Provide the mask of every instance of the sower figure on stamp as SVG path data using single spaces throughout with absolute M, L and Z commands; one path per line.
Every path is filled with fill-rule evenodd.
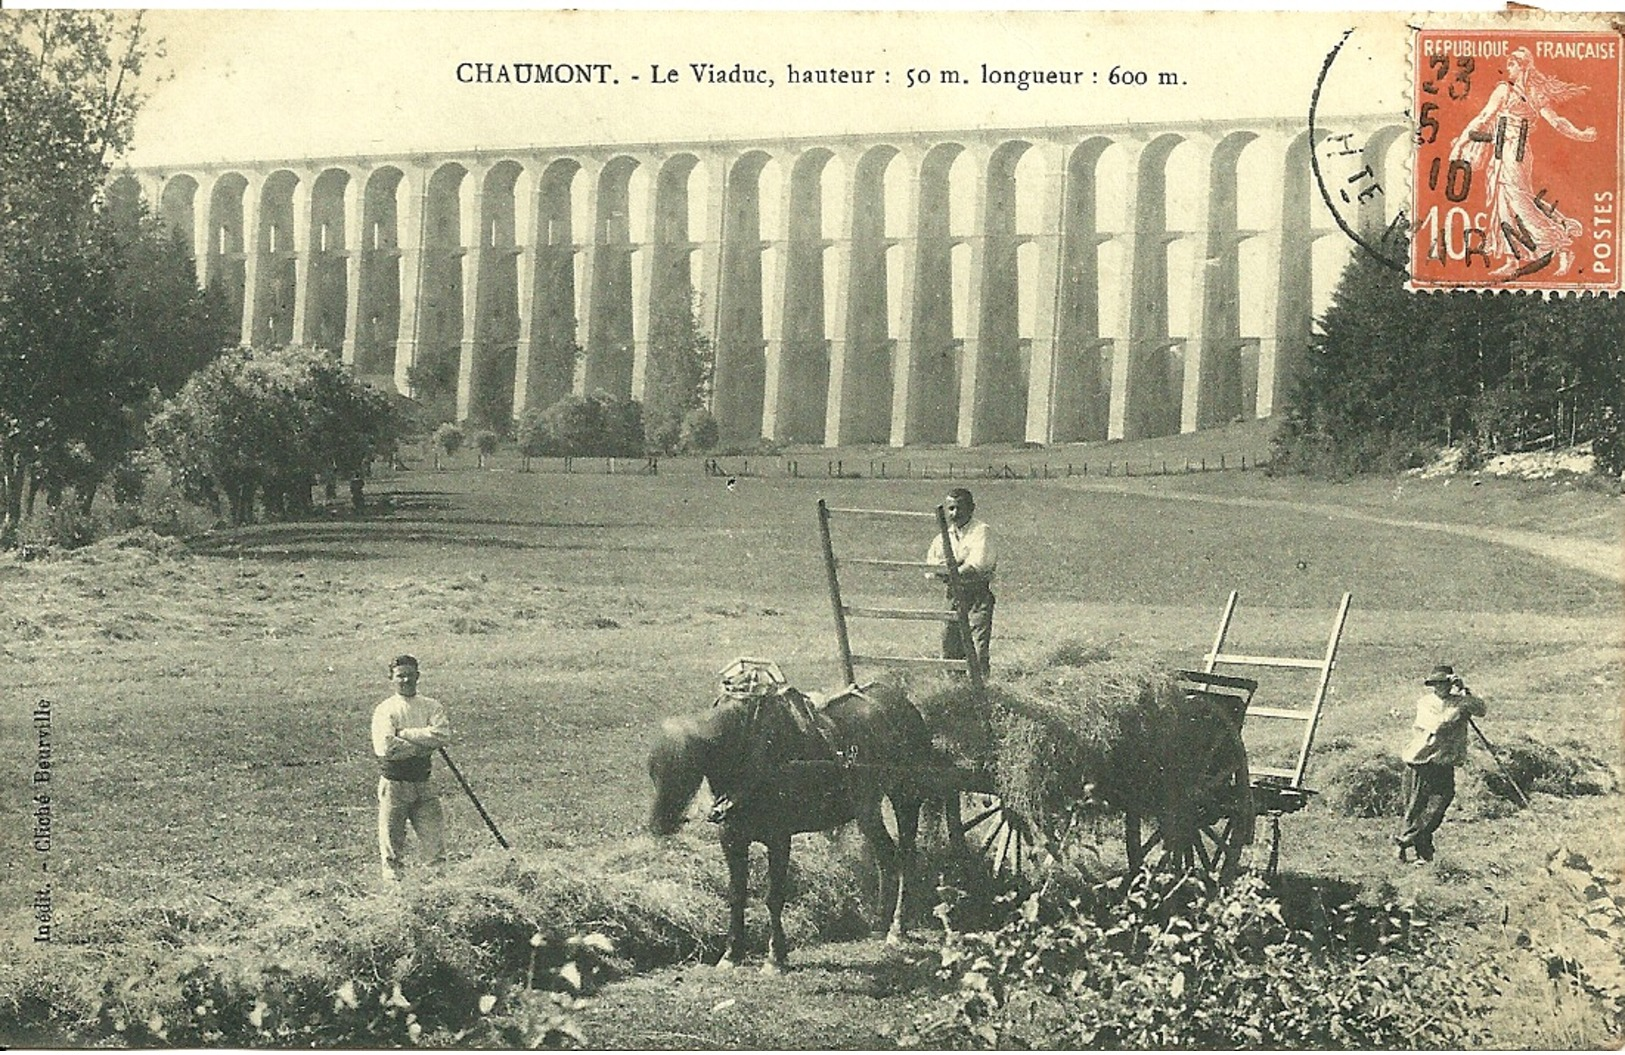
M 416 831 L 422 858 L 434 864 L 444 860 L 444 819 L 437 792 L 431 778 L 433 752 L 450 743 L 452 732 L 445 710 L 437 700 L 416 694 L 420 671 L 416 657 L 401 654 L 392 661 L 389 674 L 396 693 L 376 706 L 372 719 L 372 743 L 381 771 L 378 787 L 378 837 L 384 877 L 399 880 L 403 869 L 407 824 Z
M 955 488 L 945 497 L 944 510 L 948 519 L 948 536 L 957 562 L 959 579 L 967 604 L 971 637 L 983 673 L 988 673 L 995 598 L 990 588 L 996 566 L 996 558 L 989 528 L 983 521 L 973 518 L 975 502 L 969 489 Z M 942 657 L 949 659 L 966 659 L 966 645 L 961 639 L 957 620 L 945 625 L 942 638 Z M 946 565 L 941 535 L 933 536 L 926 558 L 929 563 Z M 947 572 L 931 573 L 947 583 Z M 951 585 L 947 594 L 950 605 L 954 600 Z
M 1471 717 L 1486 715 L 1485 703 L 1471 693 L 1449 664 L 1437 665 L 1424 683 L 1429 688 L 1417 699 L 1413 738 L 1401 756 L 1406 765 L 1403 786 L 1405 805 L 1404 830 L 1395 838 L 1401 862 L 1406 860 L 1407 849 L 1414 849 L 1420 863 L 1434 858 L 1434 835 L 1455 795 L 1455 768 L 1466 761 L 1468 730 Z
M 1528 142 L 1533 124 L 1542 120 L 1565 138 L 1588 143 L 1598 137 L 1595 127 L 1579 128 L 1555 111 L 1553 106 L 1588 90 L 1588 86 L 1568 83 L 1537 69 L 1529 49 L 1515 48 L 1506 61 L 1506 80 L 1495 87 L 1481 112 L 1471 120 L 1451 144 L 1451 162 L 1466 160 L 1472 173 L 1482 173 L 1489 216 L 1484 240 L 1488 256 L 1501 261 L 1492 274 L 1496 277 L 1512 276 L 1525 266 L 1534 266 L 1543 253 L 1555 255 L 1555 275 L 1566 275 L 1575 264 L 1571 244 L 1583 233 L 1580 221 L 1564 215 L 1542 197 L 1546 193 L 1534 172 L 1535 152 Z

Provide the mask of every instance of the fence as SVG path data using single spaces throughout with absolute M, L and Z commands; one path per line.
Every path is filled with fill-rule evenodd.
M 1114 458 L 1060 462 L 1021 459 L 993 462 L 978 462 L 916 458 L 819 458 L 815 455 L 644 458 L 568 457 L 536 457 L 517 462 L 511 472 L 617 475 L 700 475 L 719 478 L 789 477 L 799 479 L 970 480 L 1042 480 L 1084 477 L 1127 478 L 1257 470 L 1269 464 L 1253 455 L 1220 453 L 1215 457 L 1167 459 L 1152 455 L 1142 458 Z

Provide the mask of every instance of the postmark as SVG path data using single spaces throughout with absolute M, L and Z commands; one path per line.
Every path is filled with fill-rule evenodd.
M 1415 129 L 1408 287 L 1414 290 L 1470 289 L 1618 293 L 1622 288 L 1618 221 L 1622 189 L 1622 38 L 1617 32 L 1549 29 L 1536 26 L 1493 29 L 1418 28 L 1413 36 L 1411 114 Z

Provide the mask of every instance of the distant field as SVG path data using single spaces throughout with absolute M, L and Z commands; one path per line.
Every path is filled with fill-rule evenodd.
M 106 548 L 52 563 L 0 564 L 0 665 L 16 702 L 53 701 L 57 758 L 54 866 L 60 889 L 159 901 L 186 891 L 227 894 L 237 883 L 325 875 L 370 876 L 374 857 L 367 721 L 392 654 L 414 650 L 424 661 L 423 691 L 447 702 L 461 738 L 453 752 L 516 847 L 526 851 L 602 842 L 637 831 L 645 809 L 644 753 L 660 716 L 708 705 L 718 669 L 739 654 L 775 657 L 805 689 L 835 684 L 834 650 L 813 503 L 929 510 L 945 489 L 941 480 L 738 478 L 734 485 L 690 471 L 647 476 L 515 471 L 406 471 L 372 485 L 394 508 L 376 518 L 251 527 L 196 540 L 185 558 Z M 1318 655 L 1341 592 L 1355 596 L 1321 739 L 1390 748 L 1403 739 L 1421 671 L 1440 659 L 1455 662 L 1495 705 L 1486 732 L 1574 739 L 1618 757 L 1621 584 L 1478 539 L 1326 515 L 1316 503 L 1444 522 L 1487 523 L 1600 539 L 1618 522 L 1618 498 L 1533 484 L 1481 487 L 1456 506 L 1434 482 L 1405 489 L 1385 507 L 1375 489 L 1279 482 L 1240 473 L 1169 478 L 1157 486 L 1310 503 L 1249 508 L 1095 490 L 1084 481 L 988 480 L 972 483 L 1001 550 L 995 665 L 1076 638 L 1198 663 L 1229 589 L 1242 591 L 1235 647 Z M 1524 847 L 1532 857 L 1503 863 L 1515 876 L 1536 869 L 1547 842 L 1598 843 L 1597 815 L 1551 803 L 1522 818 L 1450 827 L 1445 844 L 1474 884 L 1517 884 L 1489 873 L 1496 843 Z M 1387 821 L 1354 821 L 1314 810 L 1285 821 L 1284 865 L 1347 881 L 1388 882 Z M 912 556 L 926 538 L 863 526 L 836 536 L 842 551 Z M 26 706 L 0 713 L 6 772 L 24 775 L 33 763 Z M 932 631 L 889 623 L 854 631 L 875 647 L 930 652 Z M 489 840 L 470 807 L 448 795 L 456 856 L 484 852 Z M 935 593 L 911 576 L 865 587 L 849 579 L 849 599 L 890 597 L 924 603 Z M 0 872 L 0 905 L 26 904 L 33 875 Z M 26 817 L 27 785 L 14 775 L 0 790 L 8 815 Z M 25 825 L 12 822 L 2 845 L 9 861 L 28 860 Z M 1307 691 L 1286 679 L 1266 680 L 1259 699 Z

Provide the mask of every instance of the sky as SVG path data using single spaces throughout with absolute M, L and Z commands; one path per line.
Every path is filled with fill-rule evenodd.
M 161 83 L 151 84 L 128 162 L 138 165 L 379 154 L 415 151 L 791 136 L 873 131 L 1175 121 L 1305 114 L 1326 56 L 1351 27 L 1355 30 L 1327 78 L 1323 112 L 1397 112 L 1404 107 L 1407 62 L 1404 17 L 1397 13 L 1162 12 L 1158 13 L 901 11 L 818 12 L 170 10 L 148 12 L 148 24 L 165 42 Z M 603 84 L 460 84 L 462 64 L 608 64 Z M 1075 72 L 1083 83 L 1029 87 L 984 83 L 983 68 Z M 789 69 L 873 71 L 868 85 L 794 85 L 787 83 Z M 696 82 L 695 63 L 764 72 L 773 85 Z M 1113 72 L 1145 75 L 1146 84 L 1110 84 Z M 909 71 L 930 71 L 932 83 L 908 85 Z M 676 83 L 652 84 L 656 66 Z M 959 74 L 963 83 L 942 83 L 944 70 Z

